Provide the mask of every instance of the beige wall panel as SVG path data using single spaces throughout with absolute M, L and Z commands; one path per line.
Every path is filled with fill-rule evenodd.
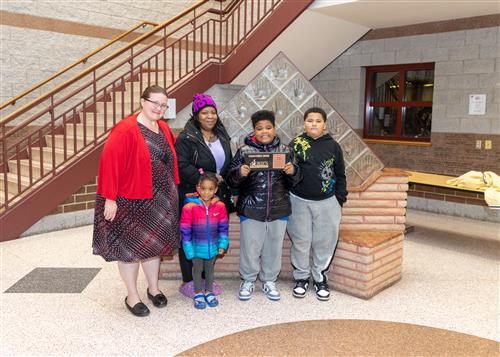
M 178 0 L 110 1 L 95 0 L 81 1 L 64 1 L 42 0 L 30 1 L 24 0 L 20 1 L 12 0 L 2 2 L 1 10 L 12 12 L 78 22 L 88 24 L 123 29 L 131 27 L 144 20 L 156 22 L 162 22 L 177 14 L 186 8 L 196 3 L 196 0 Z

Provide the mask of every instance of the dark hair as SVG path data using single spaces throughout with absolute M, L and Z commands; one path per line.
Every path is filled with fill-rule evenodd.
M 206 180 L 210 181 L 214 184 L 217 189 L 218 185 L 218 180 L 215 174 L 211 172 L 206 172 L 202 174 L 201 174 L 199 179 L 198 181 L 198 185 L 201 185 L 202 182 Z
M 265 110 L 261 110 L 252 114 L 251 119 L 253 127 L 254 129 L 258 121 L 267 120 L 271 122 L 274 127 L 275 125 L 275 115 L 273 111 Z
M 304 121 L 310 113 L 318 113 L 322 115 L 324 121 L 326 122 L 327 118 L 327 114 L 326 113 L 322 108 L 317 107 L 314 107 L 307 109 L 304 114 Z
M 149 99 L 152 93 L 160 93 L 166 96 L 167 96 L 167 94 L 166 90 L 162 87 L 158 85 L 151 85 L 153 86 L 148 86 L 143 92 L 141 96 L 141 99 Z

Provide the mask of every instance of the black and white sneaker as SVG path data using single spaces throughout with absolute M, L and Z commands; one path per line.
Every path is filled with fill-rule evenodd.
M 317 298 L 322 301 L 328 301 L 330 297 L 330 294 L 329 287 L 326 281 L 322 281 L 324 282 L 314 282 L 314 286 L 316 293 Z
M 295 285 L 293 289 L 293 296 L 297 298 L 301 298 L 305 297 L 307 289 L 308 289 L 308 280 L 296 280 Z

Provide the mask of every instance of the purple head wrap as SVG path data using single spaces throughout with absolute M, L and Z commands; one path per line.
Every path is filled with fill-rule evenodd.
M 211 106 L 217 110 L 216 104 L 212 97 L 209 95 L 201 93 L 199 93 L 194 95 L 193 100 L 192 109 L 192 113 L 195 114 L 199 112 L 202 109 L 207 106 Z

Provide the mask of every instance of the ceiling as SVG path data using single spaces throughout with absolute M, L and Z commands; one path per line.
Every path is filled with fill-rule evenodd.
M 330 16 L 374 29 L 389 27 L 402 26 L 437 21 L 442 21 L 461 18 L 472 17 L 500 13 L 500 0 L 474 0 L 470 1 L 462 0 L 440 0 L 436 1 L 426 0 L 415 1 L 393 0 L 316 0 L 309 9 Z

